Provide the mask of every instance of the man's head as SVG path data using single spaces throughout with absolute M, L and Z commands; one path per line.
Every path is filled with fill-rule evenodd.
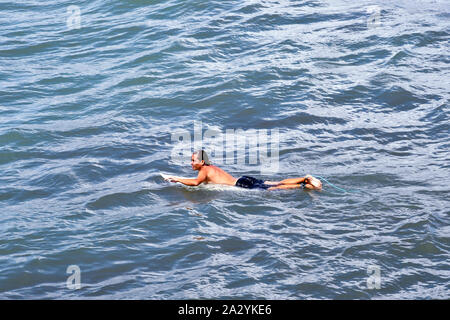
M 200 170 L 203 165 L 209 165 L 211 164 L 207 155 L 205 151 L 203 150 L 199 150 L 195 152 L 194 152 L 191 157 L 191 165 L 193 170 Z

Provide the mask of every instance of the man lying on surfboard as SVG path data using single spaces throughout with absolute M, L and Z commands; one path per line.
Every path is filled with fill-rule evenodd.
M 286 179 L 279 181 L 265 181 L 248 176 L 243 176 L 239 178 L 235 178 L 223 170 L 211 164 L 205 151 L 200 150 L 193 153 L 191 157 L 191 166 L 193 170 L 198 171 L 198 175 L 197 178 L 193 179 L 174 177 L 167 177 L 164 179 L 173 182 L 178 182 L 190 186 L 197 186 L 202 183 L 222 184 L 252 189 L 255 188 L 259 188 L 268 190 L 287 189 L 301 188 L 302 187 L 313 190 L 322 190 L 322 185 L 321 181 L 308 174 L 304 177 Z

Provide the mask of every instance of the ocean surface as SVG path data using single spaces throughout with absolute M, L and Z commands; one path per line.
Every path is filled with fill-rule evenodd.
M 0 1 L 0 299 L 450 299 L 450 131 L 449 124 L 450 74 L 450 5 L 447 0 L 361 1 L 328 0 L 306 1 L 271 0 L 227 1 L 183 0 L 155 1 L 133 0 L 45 1 Z M 278 130 L 278 170 L 263 174 L 259 163 L 237 162 L 254 151 L 236 152 L 235 162 L 212 161 L 236 177 L 247 175 L 270 180 L 313 174 L 325 178 L 323 191 L 263 191 L 221 187 L 187 187 L 162 180 L 160 172 L 193 177 L 189 156 L 176 160 L 176 131 L 194 135 L 195 124 L 224 133 L 228 130 Z M 203 147 L 209 152 L 207 139 Z

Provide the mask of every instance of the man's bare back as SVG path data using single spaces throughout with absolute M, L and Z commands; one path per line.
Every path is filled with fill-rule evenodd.
M 202 170 L 203 171 L 205 172 L 206 178 L 204 182 L 205 183 L 223 184 L 228 185 L 232 185 L 234 186 L 237 180 L 238 179 L 234 177 L 220 168 L 213 165 L 209 165 L 207 166 L 202 166 L 202 167 L 199 172 L 199 175 L 203 174 Z

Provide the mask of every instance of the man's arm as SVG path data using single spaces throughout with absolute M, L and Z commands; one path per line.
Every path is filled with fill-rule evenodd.
M 200 170 L 196 179 L 190 179 L 172 178 L 169 180 L 172 182 L 179 182 L 186 185 L 191 186 L 197 186 L 203 182 L 206 181 L 206 170 Z

